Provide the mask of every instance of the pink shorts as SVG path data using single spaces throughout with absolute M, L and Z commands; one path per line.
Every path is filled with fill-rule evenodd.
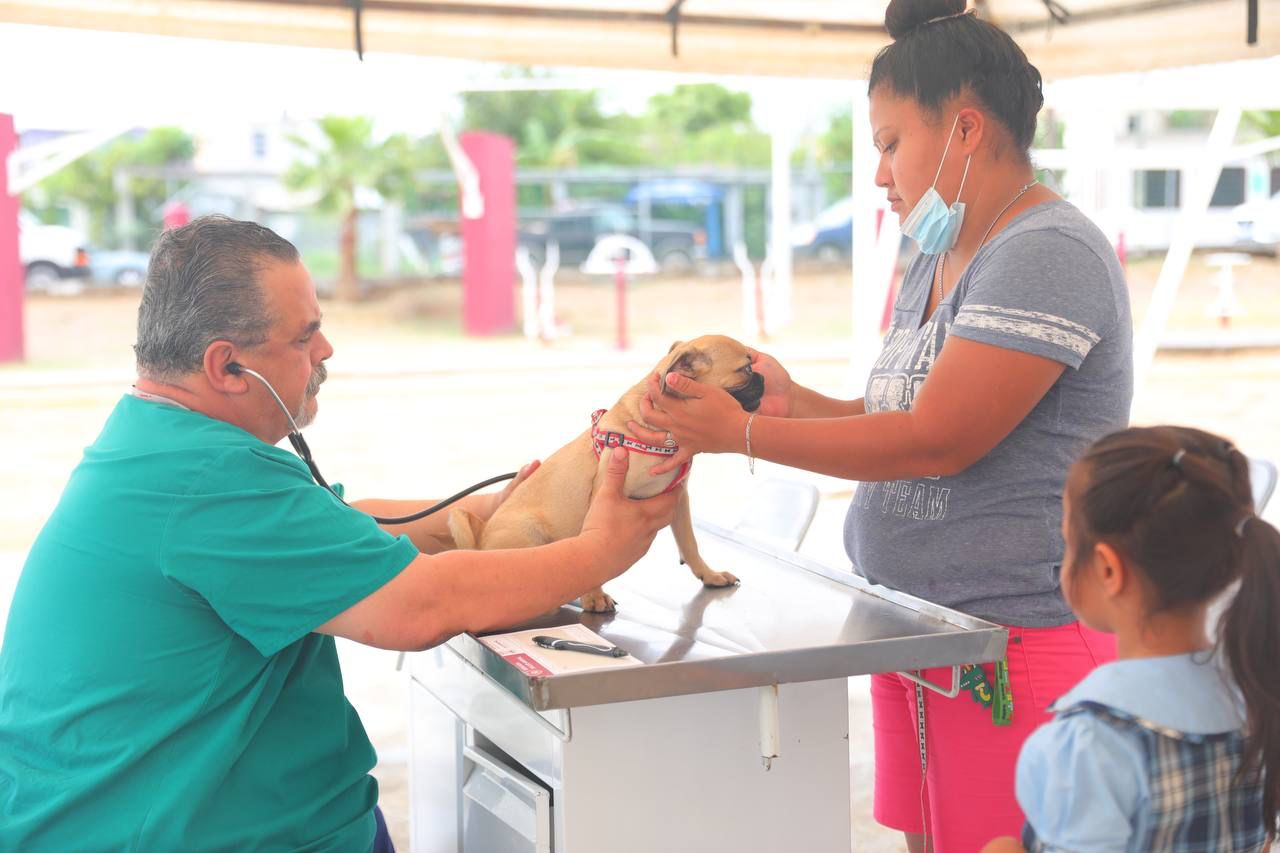
M 934 853 L 972 853 L 997 836 L 1019 836 L 1025 820 L 1015 800 L 1014 779 L 1018 751 L 1034 729 L 1051 718 L 1046 708 L 1097 666 L 1116 659 L 1115 636 L 1096 632 L 1077 622 L 1054 628 L 1009 627 L 1008 666 L 1014 707 L 1011 726 L 995 726 L 989 709 L 978 704 L 966 689 L 952 700 L 925 689 L 927 780 L 922 795 L 920 750 L 918 744 L 915 684 L 895 674 L 873 675 L 871 685 L 875 746 L 874 817 L 881 825 L 911 833 L 929 832 Z M 942 687 L 951 686 L 950 667 L 926 670 L 925 677 Z M 994 686 L 994 664 L 983 667 Z

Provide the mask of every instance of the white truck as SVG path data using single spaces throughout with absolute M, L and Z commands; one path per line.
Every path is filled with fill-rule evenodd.
M 65 226 L 43 224 L 24 211 L 19 215 L 19 255 L 24 271 L 27 290 L 46 290 L 68 279 L 83 280 L 90 275 L 89 257 L 85 247 L 85 237 L 75 230 Z

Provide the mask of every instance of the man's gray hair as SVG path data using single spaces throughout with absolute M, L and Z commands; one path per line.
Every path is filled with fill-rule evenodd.
M 252 222 L 235 220 L 225 216 L 211 215 L 197 218 L 186 225 L 163 233 L 154 246 L 139 308 L 136 350 L 138 375 L 160 381 L 172 380 L 201 369 L 206 349 L 214 341 L 227 340 L 241 347 L 251 347 L 266 342 L 271 321 L 258 275 L 275 262 L 298 263 L 299 255 L 296 247 L 267 228 Z

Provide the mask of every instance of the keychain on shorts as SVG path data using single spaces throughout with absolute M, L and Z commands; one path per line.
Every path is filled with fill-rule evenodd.
M 1007 662 L 1007 658 L 996 662 L 995 673 L 996 678 L 994 692 L 995 696 L 992 708 L 992 717 L 994 725 L 1005 726 L 1010 725 L 1013 712 L 1013 702 Z
M 962 665 L 960 687 L 964 690 L 969 690 L 974 701 L 986 708 L 991 708 L 994 698 L 994 692 L 990 681 L 987 677 L 982 666 L 976 664 Z
M 974 702 L 991 709 L 993 723 L 997 725 L 1010 725 L 1012 715 L 1013 703 L 1008 671 L 1007 659 L 1002 659 L 995 664 L 995 684 L 988 678 L 982 666 L 977 664 L 963 665 L 961 671 L 960 688 L 969 691 Z

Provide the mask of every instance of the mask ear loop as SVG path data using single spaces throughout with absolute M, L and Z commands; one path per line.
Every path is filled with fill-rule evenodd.
M 964 171 L 962 175 L 962 180 L 959 189 L 957 193 L 956 204 L 960 203 L 960 200 L 965 182 L 967 178 L 967 174 L 972 159 L 970 154 L 966 159 Z
M 949 151 L 950 142 L 954 136 L 955 129 L 958 124 L 958 112 L 955 118 L 945 146 L 943 155 L 940 161 L 938 169 L 932 186 L 935 188 L 945 161 L 947 155 Z M 967 164 L 966 169 L 967 172 Z

